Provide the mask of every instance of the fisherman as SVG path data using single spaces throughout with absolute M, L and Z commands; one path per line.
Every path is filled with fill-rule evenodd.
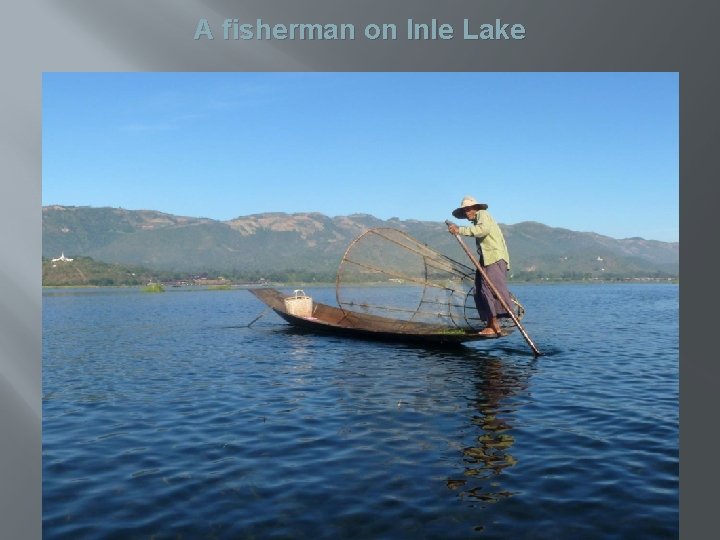
M 468 219 L 472 224 L 468 226 L 461 226 L 448 222 L 448 230 L 451 234 L 475 237 L 480 264 L 488 278 L 508 306 L 512 305 L 507 284 L 507 276 L 509 269 L 509 255 L 503 234 L 497 223 L 487 211 L 488 205 L 479 203 L 473 197 L 468 195 L 463 198 L 459 207 L 451 213 L 457 219 Z M 496 298 L 480 272 L 476 269 L 475 278 L 475 303 L 481 319 L 486 321 L 486 327 L 478 334 L 490 336 L 500 336 L 501 328 L 498 319 L 512 317 Z

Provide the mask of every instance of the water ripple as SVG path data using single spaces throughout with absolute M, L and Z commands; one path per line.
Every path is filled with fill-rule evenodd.
M 519 335 L 497 344 L 482 343 L 450 350 L 357 341 L 293 333 L 273 314 L 244 329 L 262 307 L 244 290 L 145 295 L 121 288 L 44 294 L 43 383 L 43 538 L 473 538 L 675 538 L 678 533 L 678 376 L 677 287 L 651 285 L 519 286 L 515 291 L 528 309 L 526 325 L 545 354 L 534 360 Z M 318 288 L 312 295 L 331 302 L 332 289 Z M 626 313 L 637 313 L 637 324 L 628 325 Z

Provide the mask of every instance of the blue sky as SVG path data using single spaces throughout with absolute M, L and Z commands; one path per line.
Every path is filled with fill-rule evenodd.
M 157 210 L 173 214 L 227 220 L 239 216 L 267 212 L 319 212 L 331 216 L 365 213 L 376 217 L 444 221 L 467 193 L 486 203 L 497 222 L 509 224 L 527 221 L 621 238 L 638 236 L 663 241 L 679 241 L 679 77 L 672 73 L 227 73 L 45 73 L 43 77 L 43 204 L 104 206 Z

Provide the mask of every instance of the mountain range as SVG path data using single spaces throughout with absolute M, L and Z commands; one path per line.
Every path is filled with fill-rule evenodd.
M 174 215 L 151 210 L 128 210 L 120 208 L 53 205 L 42 207 L 43 257 L 49 259 L 64 254 L 69 257 L 87 257 L 108 263 L 143 266 L 150 269 L 180 272 L 221 272 L 237 276 L 292 273 L 312 274 L 326 279 L 333 276 L 348 245 L 365 230 L 376 227 L 397 228 L 454 259 L 467 262 L 465 255 L 442 222 L 391 219 L 382 220 L 366 214 L 330 217 L 319 213 L 265 213 L 238 217 L 227 221 Z M 511 225 L 501 224 L 511 256 L 511 274 L 517 279 L 616 277 L 673 277 L 679 275 L 679 244 L 638 238 L 615 239 L 591 232 L 578 232 L 534 222 L 523 222 Z

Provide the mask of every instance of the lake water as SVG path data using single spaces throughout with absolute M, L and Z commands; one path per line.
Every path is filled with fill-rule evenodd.
M 523 325 L 544 355 L 535 360 L 519 332 L 503 340 L 483 341 L 447 350 L 296 333 L 272 311 L 247 328 L 265 307 L 249 292 L 172 289 L 160 295 L 134 289 L 45 289 L 43 302 L 43 538 L 194 539 L 480 538 L 654 539 L 678 537 L 679 287 L 671 284 L 510 285 L 527 310 Z M 333 288 L 304 288 L 316 300 L 334 304 Z

